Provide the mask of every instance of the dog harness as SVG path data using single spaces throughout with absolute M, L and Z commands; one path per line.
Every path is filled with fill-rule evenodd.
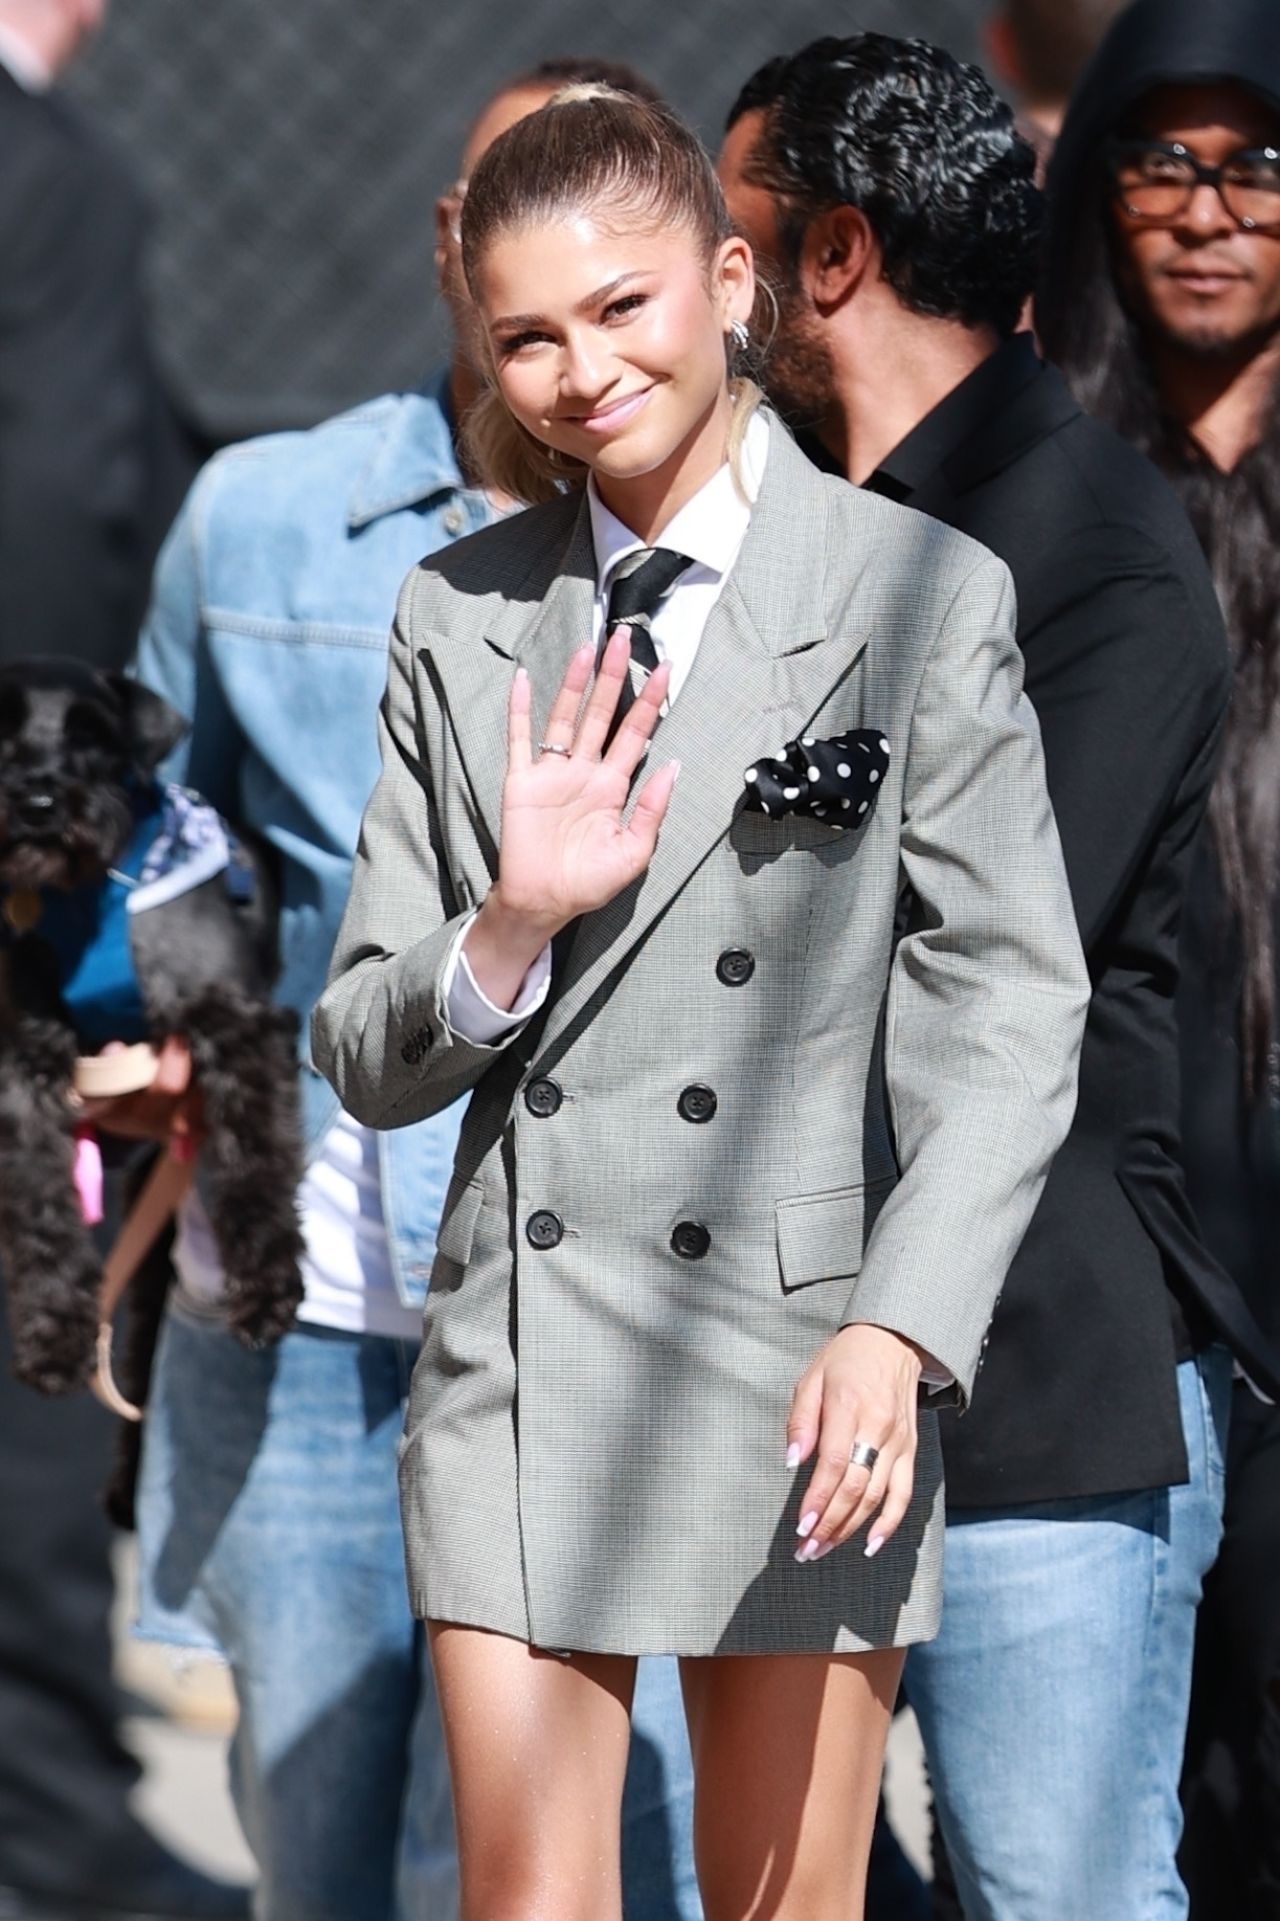
M 111 1041 L 137 1042 L 151 1038 L 151 1026 L 135 969 L 130 936 L 130 917 L 164 904 L 222 874 L 231 899 L 244 902 L 254 896 L 255 876 L 245 851 L 215 809 L 197 795 L 177 785 L 150 782 L 133 790 L 134 826 L 123 852 L 102 880 L 73 889 L 0 889 L 0 934 L 7 945 L 28 934 L 48 943 L 57 957 L 62 998 L 83 1050 L 94 1053 Z

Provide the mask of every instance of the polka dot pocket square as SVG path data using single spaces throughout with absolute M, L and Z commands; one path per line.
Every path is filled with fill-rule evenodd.
M 745 771 L 746 807 L 775 819 L 791 813 L 814 817 L 833 826 L 862 827 L 872 814 L 889 765 L 890 743 L 878 729 L 858 729 L 827 739 L 808 737 L 788 743 L 779 755 L 761 758 Z

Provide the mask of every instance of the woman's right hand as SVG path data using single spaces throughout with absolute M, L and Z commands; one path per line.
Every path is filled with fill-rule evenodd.
M 678 762 L 667 763 L 644 783 L 629 822 L 621 820 L 634 776 L 659 718 L 670 673 L 664 662 L 650 675 L 606 749 L 605 743 L 630 660 L 630 641 L 621 630 L 610 639 L 580 722 L 576 718 L 593 669 L 594 649 L 586 645 L 573 656 L 547 722 L 542 750 L 536 756 L 531 738 L 530 684 L 524 669 L 517 669 L 509 704 L 509 758 L 503 797 L 498 879 L 467 934 L 464 950 L 478 985 L 496 1006 L 512 1006 L 529 967 L 549 940 L 570 921 L 607 903 L 646 870 L 679 772 Z

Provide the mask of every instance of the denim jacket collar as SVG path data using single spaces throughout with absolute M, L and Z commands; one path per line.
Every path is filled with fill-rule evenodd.
M 406 397 L 406 404 L 397 409 L 385 434 L 354 486 L 348 509 L 348 524 L 354 531 L 386 515 L 413 507 L 437 494 L 455 492 L 464 486 L 449 426 L 449 370 L 446 366 L 429 378 L 417 396 Z

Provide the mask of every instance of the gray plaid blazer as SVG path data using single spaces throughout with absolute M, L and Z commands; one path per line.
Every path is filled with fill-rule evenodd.
M 569 656 L 590 631 L 596 569 L 585 503 L 569 497 L 527 511 L 424 561 L 401 595 L 382 719 L 384 770 L 365 817 L 350 900 L 313 1030 L 315 1059 L 356 1117 L 379 1128 L 408 1124 L 472 1092 L 439 1239 L 401 1463 L 411 1588 L 419 1613 L 500 1630 L 548 1647 L 638 1653 L 851 1650 L 922 1639 L 937 1630 L 942 1509 L 936 1418 L 923 1411 L 914 1507 L 895 1539 L 870 1563 L 855 1544 L 805 1567 L 793 1562 L 798 1499 L 809 1474 L 784 1468 L 784 1427 L 794 1381 L 835 1328 L 854 1320 L 886 1325 L 923 1344 L 969 1394 L 996 1298 L 1070 1118 L 1088 986 L 1013 631 L 1012 589 L 1004 566 L 964 536 L 813 470 L 775 420 L 763 486 L 738 560 L 652 752 L 684 764 L 653 864 L 639 882 L 561 938 L 549 1011 L 502 1048 L 478 1047 L 451 1030 L 441 981 L 460 920 L 482 900 L 496 871 L 508 690 L 517 661 L 531 673 L 536 740 Z M 744 769 L 791 738 L 879 727 L 892 751 L 877 807 L 859 828 L 744 811 Z M 894 912 L 905 877 L 918 905 L 895 953 Z

